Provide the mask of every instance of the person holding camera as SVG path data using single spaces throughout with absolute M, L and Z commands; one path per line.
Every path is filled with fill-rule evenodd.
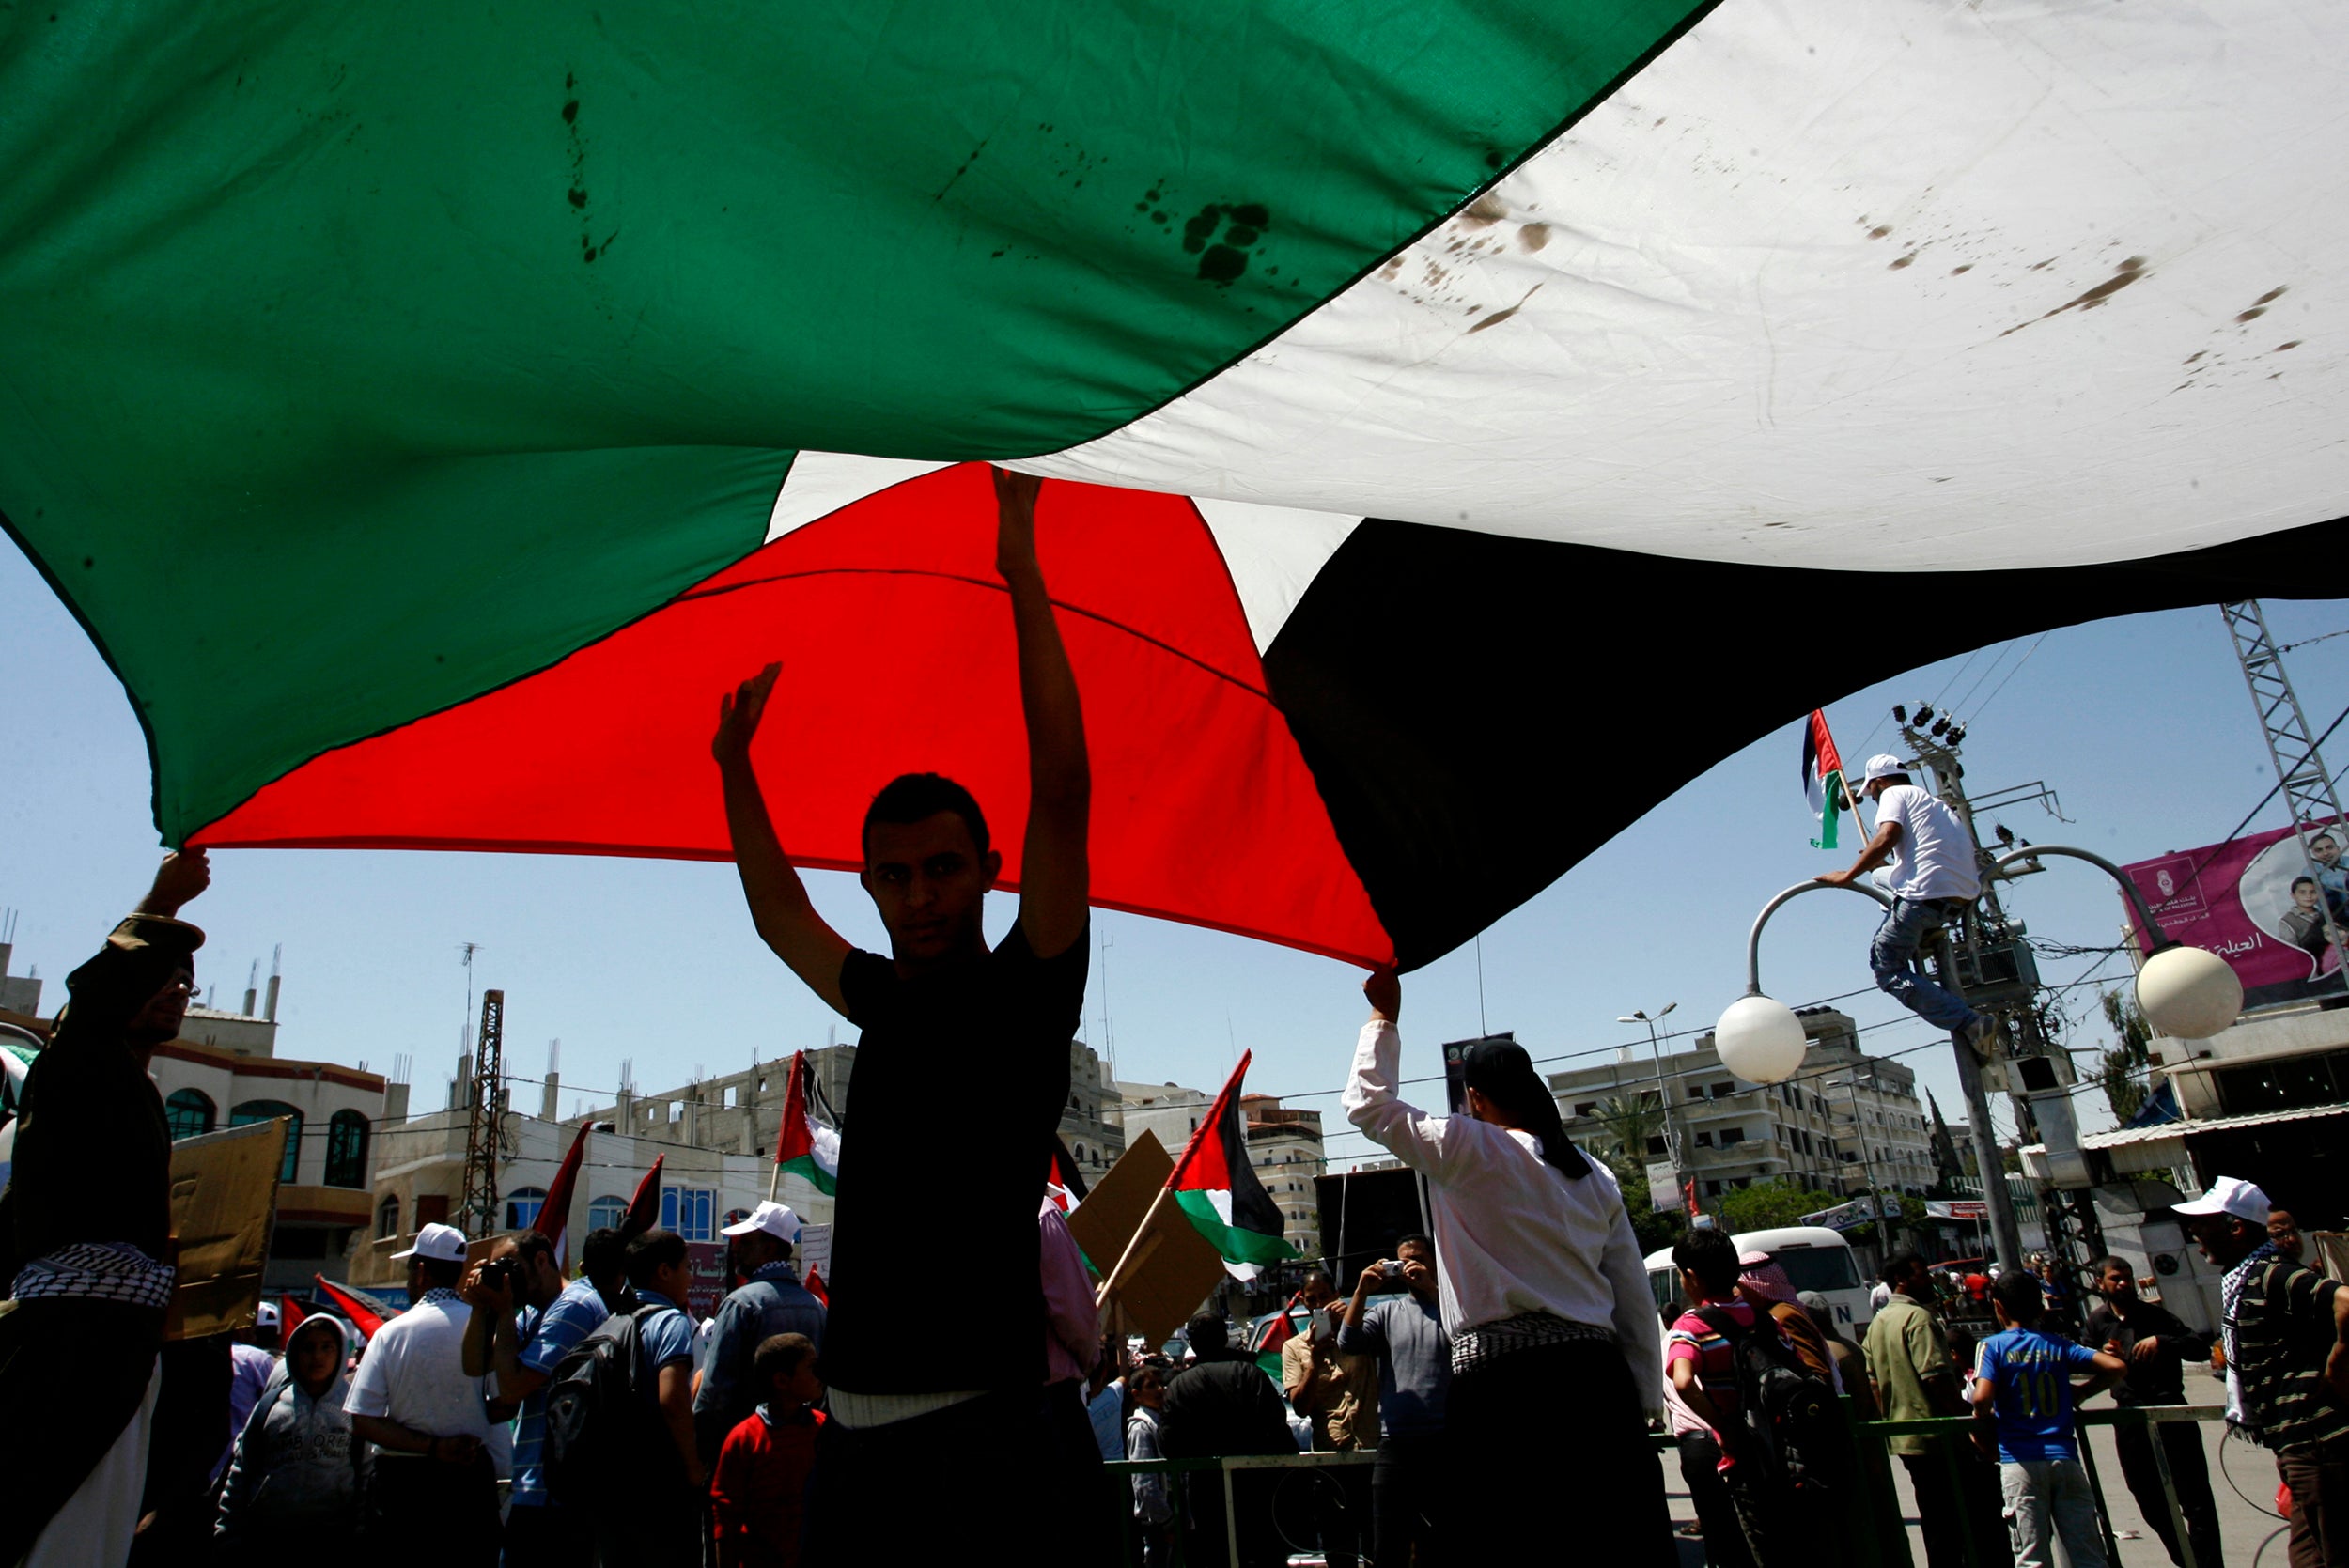
M 586 1522 L 549 1496 L 543 1463 L 546 1414 L 545 1386 L 565 1355 L 605 1321 L 610 1312 L 600 1294 L 587 1278 L 566 1281 L 551 1238 L 534 1230 L 496 1239 L 487 1259 L 468 1278 L 460 1295 L 474 1310 L 467 1323 L 462 1362 L 468 1376 L 492 1373 L 497 1398 L 503 1405 L 518 1407 L 512 1459 L 510 1501 L 504 1530 L 505 1568 L 571 1568 L 593 1545 Z
M 1479 1041 L 1464 1058 L 1465 1114 L 1429 1115 L 1398 1097 L 1400 977 L 1381 969 L 1363 984 L 1374 1016 L 1361 1030 L 1343 1103 L 1351 1125 L 1426 1178 L 1432 1229 L 1442 1249 L 1436 1284 L 1454 1372 L 1445 1405 L 1453 1467 L 1477 1478 L 1479 1504 L 1455 1511 L 1449 1533 L 1464 1561 L 1503 1561 L 1574 1519 L 1575 1545 L 1597 1562 L 1676 1564 L 1663 1476 L 1646 1432 L 1647 1417 L 1663 1409 L 1660 1328 L 1641 1256 L 1616 1179 L 1605 1166 L 1587 1160 L 1563 1133 L 1557 1102 L 1523 1048 L 1509 1040 Z
M 1439 1560 L 1443 1532 L 1439 1528 L 1448 1478 L 1444 1439 L 1445 1408 L 1452 1377 L 1451 1344 L 1440 1315 L 1433 1240 L 1423 1234 L 1409 1234 L 1396 1242 L 1395 1257 L 1376 1262 L 1363 1271 L 1344 1312 L 1336 1346 L 1342 1354 L 1374 1357 L 1378 1366 L 1380 1438 L 1372 1478 L 1374 1560 L 1380 1563 L 1406 1563 L 1415 1544 L 1423 1565 Z
M 382 1540 L 400 1539 L 429 1519 L 439 1554 L 459 1565 L 495 1568 L 501 1548 L 497 1482 L 508 1468 L 509 1435 L 501 1419 L 491 1421 L 490 1379 L 465 1371 L 464 1342 L 474 1309 L 457 1295 L 467 1263 L 467 1239 L 455 1226 L 427 1222 L 407 1250 L 393 1255 L 408 1264 L 409 1310 L 387 1321 L 369 1340 L 343 1403 L 354 1435 L 377 1446 L 369 1506 L 370 1532 Z

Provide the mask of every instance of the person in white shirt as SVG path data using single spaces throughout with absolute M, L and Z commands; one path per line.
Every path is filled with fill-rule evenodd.
M 1878 987 L 1929 1022 L 1978 1048 L 1985 1048 L 1996 1029 L 1995 1019 L 1916 971 L 1916 958 L 1923 941 L 1979 897 L 1981 887 L 1975 841 L 1965 824 L 1946 803 L 1912 784 L 1899 757 L 1878 753 L 1866 766 L 1859 792 L 1876 804 L 1876 830 L 1851 868 L 1817 878 L 1828 885 L 1849 886 L 1878 865 L 1886 868 L 1874 879 L 1892 896 L 1892 907 L 1870 945 L 1870 962 Z
M 393 1257 L 408 1261 L 411 1307 L 377 1330 L 366 1347 L 343 1404 L 353 1434 L 377 1446 L 369 1506 L 372 1529 L 384 1540 L 400 1539 L 429 1520 L 436 1558 L 493 1568 L 499 1557 L 500 1517 L 496 1482 L 506 1473 L 510 1441 L 504 1410 L 493 1424 L 489 1375 L 468 1376 L 463 1370 L 463 1342 L 472 1309 L 457 1293 L 466 1269 L 467 1243 L 462 1232 L 445 1224 L 427 1223 L 407 1250 Z
M 1439 1305 L 1454 1364 L 1444 1419 L 1455 1473 L 1473 1483 L 1455 1509 L 1452 1556 L 1463 1562 L 1498 1562 L 1520 1557 L 1528 1541 L 1569 1539 L 1591 1561 L 1672 1568 L 1677 1561 L 1660 1466 L 1644 1425 L 1663 1406 L 1661 1332 L 1638 1245 L 1613 1173 L 1584 1157 L 1564 1136 L 1556 1102 L 1521 1047 L 1503 1041 L 1480 1042 L 1464 1062 L 1468 1115 L 1431 1116 L 1398 1098 L 1400 984 L 1393 970 L 1378 970 L 1363 986 L 1374 1015 L 1362 1030 L 1343 1102 L 1351 1124 L 1426 1178 L 1437 1258 Z

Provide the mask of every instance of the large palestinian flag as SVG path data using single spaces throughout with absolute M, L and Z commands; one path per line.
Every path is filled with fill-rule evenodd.
M 2337 127 L 2349 8 L 2275 0 L 2025 6 L 1660 0 L 972 4 L 538 8 L 50 0 L 0 12 L 0 514 L 119 673 L 151 743 L 157 823 L 174 844 L 452 847 L 721 858 L 728 851 L 707 741 L 720 692 L 777 657 L 787 672 L 757 753 L 787 846 L 805 864 L 852 864 L 862 805 L 895 771 L 953 772 L 1007 826 L 1025 811 L 1008 613 L 992 566 L 988 459 L 1046 474 L 1041 549 L 1084 691 L 1096 767 L 1094 888 L 1099 901 L 1360 960 L 1423 964 L 1532 894 L 1711 757 L 1654 734 L 1667 699 L 1701 702 L 1708 734 L 1735 745 L 1878 676 L 2003 636 L 2104 614 L 2256 594 L 2337 594 L 2349 471 L 2349 169 Z M 1818 607 L 1874 603 L 1883 633 L 1818 659 Z M 1584 753 L 1621 737 L 1663 767 L 1632 791 Z M 1570 831 L 1523 832 L 1528 800 Z

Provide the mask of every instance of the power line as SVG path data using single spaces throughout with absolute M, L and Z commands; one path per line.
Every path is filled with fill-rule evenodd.
M 1968 725 L 1978 722 L 1982 715 L 2005 687 L 2030 660 L 2050 633 L 2043 632 L 1994 689 L 1971 713 L 1964 722 Z

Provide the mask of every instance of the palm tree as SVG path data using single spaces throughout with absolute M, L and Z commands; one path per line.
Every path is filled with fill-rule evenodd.
M 1652 1097 L 1645 1094 L 1629 1096 L 1619 1094 L 1598 1102 L 1592 1111 L 1592 1118 L 1599 1123 L 1618 1154 L 1628 1160 L 1642 1164 L 1650 1158 L 1649 1141 L 1662 1133 L 1663 1121 L 1662 1107 Z

